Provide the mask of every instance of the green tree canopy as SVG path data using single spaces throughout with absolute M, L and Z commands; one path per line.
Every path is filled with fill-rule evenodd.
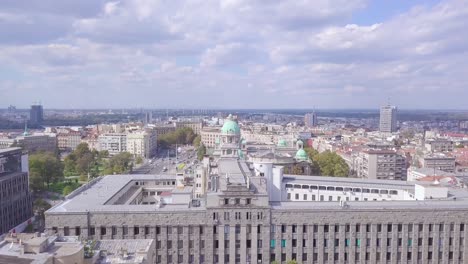
M 202 160 L 204 156 L 205 154 L 206 156 L 206 148 L 204 144 L 202 144 L 198 147 L 197 152 L 197 156 L 198 160 Z
M 42 190 L 49 187 L 52 182 L 57 182 L 63 178 L 63 165 L 57 157 L 51 153 L 45 152 L 33 154 L 29 156 L 29 164 L 30 182 L 32 190 Z
M 130 153 L 126 152 L 122 152 L 110 158 L 106 166 L 105 173 L 108 174 L 121 174 L 132 170 L 133 168 L 132 160 L 132 156 Z
M 308 147 L 304 149 L 308 154 L 313 163 L 313 173 L 325 176 L 342 177 L 347 177 L 349 173 L 349 167 L 343 158 L 337 154 L 333 152 L 327 151 L 320 153 L 314 149 Z

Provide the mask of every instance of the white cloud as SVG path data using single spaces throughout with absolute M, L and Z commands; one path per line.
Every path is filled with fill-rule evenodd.
M 359 0 L 312 1 L 210 0 L 163 1 L 141 0 L 80 0 L 68 5 L 56 0 L 24 0 L 6 0 L 0 7 L 0 58 L 5 74 L 0 76 L 16 96 L 0 99 L 0 105 L 25 104 L 33 97 L 47 92 L 56 94 L 50 105 L 65 105 L 64 100 L 73 94 L 77 106 L 99 107 L 102 102 L 87 95 L 92 92 L 102 96 L 112 94 L 115 98 L 110 106 L 162 105 L 176 102 L 187 106 L 216 104 L 223 107 L 226 101 L 248 107 L 307 107 L 312 103 L 317 106 L 364 107 L 365 102 L 374 107 L 391 95 L 404 106 L 422 106 L 437 99 L 441 104 L 450 101 L 449 107 L 466 107 L 462 98 L 467 97 L 468 41 L 464 34 L 468 18 L 468 7 L 464 1 L 451 0 L 432 6 L 413 8 L 388 19 L 360 25 L 353 18 L 357 11 L 363 12 L 366 2 Z M 35 88 L 28 98 L 20 87 Z M 44 3 L 51 5 L 46 7 L 39 4 Z M 198 103 L 192 98 L 200 98 Z

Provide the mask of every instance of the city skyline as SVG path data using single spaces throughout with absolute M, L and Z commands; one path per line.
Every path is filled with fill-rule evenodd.
M 393 1 L 386 3 L 360 0 L 350 1 L 277 2 L 268 4 L 248 1 L 184 1 L 176 2 L 142 1 L 82 1 L 65 4 L 58 0 L 36 1 L 4 1 L 0 9 L 0 33 L 0 59 L 4 62 L 0 68 L 0 109 L 12 105 L 27 109 L 32 102 L 40 100 L 47 109 L 131 108 L 137 106 L 144 108 L 165 108 L 256 109 L 362 109 L 377 109 L 388 101 L 402 109 L 467 109 L 464 98 L 468 96 L 466 73 L 467 40 L 461 37 L 464 28 L 467 8 L 463 1 Z

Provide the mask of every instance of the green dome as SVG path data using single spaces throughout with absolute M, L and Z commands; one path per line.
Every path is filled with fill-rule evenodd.
M 221 130 L 222 133 L 225 134 L 240 134 L 240 130 L 239 126 L 236 121 L 230 120 L 229 119 L 225 121 L 223 126 Z
M 298 160 L 304 161 L 308 160 L 308 155 L 305 150 L 301 148 L 302 149 L 299 149 L 296 153 L 295 158 Z
M 282 139 L 280 139 L 277 144 L 278 147 L 287 147 L 287 143 L 286 140 Z

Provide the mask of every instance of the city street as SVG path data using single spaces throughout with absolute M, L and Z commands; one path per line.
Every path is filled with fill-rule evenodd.
M 132 174 L 170 174 L 174 175 L 178 172 L 176 168 L 183 166 L 180 164 L 185 164 L 184 168 L 180 171 L 182 172 L 186 169 L 194 165 L 194 161 L 197 162 L 196 152 L 191 150 L 187 151 L 182 150 L 176 160 L 176 157 L 156 157 L 151 160 L 145 160 L 145 163 L 132 171 Z

